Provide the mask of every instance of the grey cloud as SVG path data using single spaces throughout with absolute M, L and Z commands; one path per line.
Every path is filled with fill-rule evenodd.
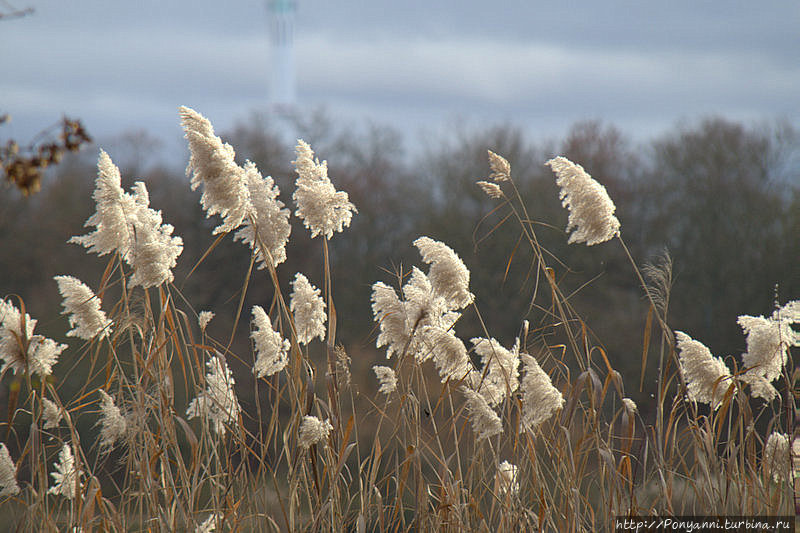
M 337 32 L 338 27 L 358 28 L 357 34 L 374 38 L 389 34 L 410 36 L 491 38 L 495 40 L 548 42 L 580 47 L 626 48 L 633 46 L 639 49 L 652 50 L 667 48 L 701 50 L 717 49 L 760 50 L 791 59 L 800 41 L 796 28 L 800 15 L 800 4 L 793 0 L 772 1 L 768 4 L 738 0 L 699 2 L 695 0 L 675 0 L 668 2 L 623 1 L 619 0 L 565 2 L 561 0 L 484 2 L 456 0 L 435 1 L 409 0 L 402 2 L 328 2 L 324 0 L 309 0 L 299 3 L 305 26 L 315 30 Z M 353 32 L 339 32 L 339 38 L 348 38 Z
M 792 107 L 800 81 L 800 67 L 796 60 L 800 6 L 795 0 L 759 4 L 736 1 L 702 2 L 504 2 L 491 4 L 471 1 L 341 2 L 298 0 L 296 47 L 300 104 L 308 106 L 326 105 L 342 117 L 348 113 L 402 126 L 410 131 L 456 116 L 477 117 L 482 121 L 518 120 L 537 128 L 562 128 L 571 121 L 589 116 L 606 119 L 650 134 L 682 116 L 720 112 L 734 118 L 784 115 L 798 123 L 798 111 Z M 84 118 L 93 132 L 112 133 L 129 127 L 146 128 L 159 135 L 180 136 L 175 109 L 185 103 L 208 115 L 221 131 L 252 110 L 267 107 L 270 69 L 268 23 L 265 2 L 172 1 L 110 2 L 91 0 L 70 3 L 50 0 L 34 3 L 36 15 L 0 25 L 0 48 L 15 52 L 3 55 L 3 68 L 12 74 L 0 79 L 4 110 L 15 115 L 13 134 L 24 136 L 49 124 L 63 112 Z

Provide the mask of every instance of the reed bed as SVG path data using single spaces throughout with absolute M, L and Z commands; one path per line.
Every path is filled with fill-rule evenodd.
M 277 186 L 251 163 L 236 165 L 233 148 L 217 138 L 209 121 L 193 110 L 181 107 L 181 118 L 191 152 L 188 172 L 209 217 L 219 217 L 215 242 L 193 268 L 200 270 L 220 239 L 234 238 L 250 248 L 252 258 L 230 337 L 218 339 L 206 333 L 214 311 L 195 309 L 172 277 L 183 243 L 150 203 L 144 182 L 125 192 L 111 157 L 101 152 L 90 232 L 71 240 L 107 261 L 102 279 L 81 281 L 68 274 L 57 278 L 73 340 L 68 346 L 37 334 L 22 297 L 9 295 L 0 307 L 2 378 L 9 391 L 0 461 L 0 515 L 11 531 L 608 531 L 618 516 L 637 515 L 726 514 L 791 515 L 799 502 L 800 435 L 795 427 L 798 375 L 790 351 L 800 343 L 794 327 L 800 320 L 800 301 L 778 303 L 768 316 L 739 318 L 749 349 L 740 357 L 715 358 L 701 342 L 668 326 L 673 264 L 667 254 L 641 269 L 628 251 L 611 197 L 582 167 L 562 157 L 548 161 L 569 212 L 568 239 L 576 246 L 620 246 L 648 304 L 641 368 L 657 367 L 657 382 L 646 417 L 627 395 L 620 374 L 591 329 L 591 317 L 581 317 L 561 289 L 553 266 L 560 261 L 539 245 L 536 221 L 516 187 L 511 167 L 502 156 L 489 152 L 487 176 L 477 183 L 518 226 L 533 259 L 534 290 L 528 315 L 518 318 L 518 338 L 504 345 L 484 329 L 482 336 L 464 340 L 457 335 L 459 317 L 467 313 L 481 320 L 481 304 L 470 291 L 470 272 L 454 249 L 425 235 L 411 243 L 421 254 L 417 265 L 371 282 L 376 344 L 388 357 L 374 364 L 371 384 L 353 383 L 347 349 L 339 343 L 330 249 L 358 211 L 345 192 L 337 190 L 308 143 L 297 141 L 294 212 L 281 202 Z M 292 216 L 299 217 L 318 244 L 323 279 L 282 271 Z M 245 310 L 244 295 L 251 284 L 271 286 L 272 300 Z M 251 352 L 233 353 L 233 338 L 249 322 Z M 252 369 L 233 376 L 231 367 Z

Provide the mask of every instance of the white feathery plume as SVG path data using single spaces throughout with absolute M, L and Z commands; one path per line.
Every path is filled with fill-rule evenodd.
M 15 374 L 24 372 L 26 356 L 23 349 L 23 340 L 32 337 L 37 321 L 25 313 L 24 315 L 12 304 L 5 300 L 0 300 L 0 357 L 3 361 L 2 372 L 10 368 Z M 25 329 L 23 333 L 23 320 Z
M 48 490 L 48 494 L 62 495 L 70 499 L 74 499 L 77 495 L 80 488 L 80 478 L 82 474 L 80 470 L 76 465 L 71 446 L 64 443 L 59 453 L 59 457 L 58 462 L 54 465 L 55 471 L 51 473 L 54 484 Z
M 57 363 L 58 357 L 67 347 L 67 345 L 57 343 L 50 339 L 40 335 L 34 335 L 30 340 L 28 348 L 28 365 L 31 372 L 43 376 L 49 376 L 52 372 L 52 366 Z
M 216 529 L 217 521 L 221 519 L 219 513 L 211 513 L 204 522 L 197 526 L 194 533 L 213 533 Z
M 415 240 L 413 244 L 418 248 L 424 262 L 430 265 L 428 276 L 434 293 L 444 298 L 452 310 L 464 308 L 474 300 L 474 296 L 469 290 L 470 273 L 460 258 L 448 245 L 424 236 Z
M 495 491 L 503 496 L 508 493 L 515 494 L 519 493 L 518 471 L 518 467 L 507 461 L 503 461 L 498 467 L 495 479 Z
M 770 382 L 757 372 L 753 371 L 748 371 L 740 376 L 745 383 L 749 384 L 751 396 L 755 398 L 761 398 L 767 402 L 772 402 L 779 394 L 777 389 Z
M 511 172 L 510 165 L 506 159 L 490 150 L 488 152 L 489 165 L 492 171 L 489 178 L 496 182 L 509 181 Z
M 24 318 L 16 306 L 5 300 L 0 300 L 0 324 L 11 333 L 21 338 L 28 338 L 32 335 L 38 320 L 31 318 L 29 314 L 25 313 Z M 25 333 L 22 332 L 22 325 L 23 317 L 25 324 Z
M 778 378 L 782 369 L 788 358 L 787 348 L 791 346 L 794 335 L 788 324 L 769 318 L 744 315 L 738 317 L 738 323 L 742 328 L 747 337 L 747 350 L 742 356 L 743 365 L 749 369 L 753 369 L 754 373 L 761 375 L 766 379 L 771 382 Z
M 459 313 L 451 311 L 447 301 L 442 297 L 435 294 L 427 276 L 415 266 L 411 275 L 402 289 L 404 299 L 401 301 L 394 289 L 381 282 L 377 282 L 373 285 L 372 300 L 372 308 L 375 319 L 380 324 L 380 331 L 376 343 L 377 347 L 387 346 L 387 358 L 406 349 L 421 362 L 431 356 L 430 352 L 421 351 L 419 334 L 424 327 L 433 326 L 443 329 L 450 329 L 460 317 Z
M 339 387 L 341 388 L 350 387 L 352 382 L 351 363 L 351 359 L 348 355 L 343 345 L 339 344 L 334 347 L 334 354 L 335 358 L 333 371 L 331 375 L 336 379 Z
M 444 244 L 425 237 L 420 237 L 414 243 L 421 253 L 423 261 L 431 265 L 427 275 L 415 266 L 409 279 L 402 288 L 402 300 L 392 287 L 377 281 L 372 288 L 372 308 L 375 320 L 379 323 L 380 331 L 376 343 L 377 347 L 387 346 L 387 358 L 404 350 L 414 355 L 419 362 L 423 362 L 434 353 L 422 345 L 420 333 L 427 327 L 434 327 L 443 330 L 450 330 L 460 317 L 457 311 L 473 301 L 474 297 L 469 291 L 469 271 L 454 251 Z
M 253 331 L 250 336 L 254 340 L 257 357 L 254 367 L 257 378 L 271 376 L 285 368 L 288 362 L 288 354 L 290 347 L 289 341 L 283 339 L 280 333 L 274 330 L 270 319 L 262 307 L 257 305 L 252 308 L 253 320 Z
M 109 334 L 112 321 L 108 319 L 102 310 L 100 298 L 95 295 L 91 289 L 75 277 L 69 276 L 54 276 L 63 300 L 64 314 L 68 314 L 69 325 L 73 329 L 68 332 L 66 336 L 75 336 L 85 340 L 89 340 L 99 335 L 101 339 Z
M 780 308 L 776 310 L 773 315 L 773 319 L 785 321 L 791 324 L 796 324 L 800 323 L 800 300 L 795 300 L 789 302 Z
M 476 181 L 477 184 L 488 197 L 495 199 L 499 199 L 503 197 L 503 193 L 501 187 L 495 183 L 484 181 Z
M 482 394 L 490 406 L 495 407 L 502 402 L 505 397 L 517 390 L 519 383 L 519 338 L 512 349 L 507 351 L 496 339 L 474 338 L 471 341 L 477 354 L 481 356 L 483 365 L 481 372 L 480 382 L 477 391 Z
M 247 161 L 244 167 L 246 183 L 248 188 L 251 207 L 249 214 L 243 221 L 244 225 L 236 232 L 234 240 L 241 240 L 249 246 L 255 252 L 258 263 L 258 268 L 263 269 L 268 265 L 268 259 L 264 252 L 265 247 L 275 267 L 286 260 L 286 252 L 285 248 L 291 232 L 289 221 L 290 212 L 278 198 L 279 189 L 270 176 L 263 177 L 253 162 Z
M 101 417 L 100 447 L 104 449 L 110 449 L 117 440 L 124 435 L 127 429 L 127 422 L 120 410 L 115 404 L 113 398 L 100 388 L 99 392 L 101 397 L 100 409 Z
M 165 249 L 157 240 L 150 240 L 146 242 L 138 242 L 134 248 L 135 252 L 132 259 L 133 272 L 129 283 L 129 287 L 141 286 L 145 288 L 154 287 L 166 282 L 171 282 L 174 278 L 171 268 L 175 266 L 176 260 L 182 249 L 182 241 L 177 248 L 173 247 L 169 251 L 177 251 L 177 254 L 164 255 Z
M 203 332 L 207 327 L 211 320 L 215 317 L 215 313 L 211 311 L 201 311 L 198 315 L 198 325 Z
M 300 447 L 306 449 L 315 444 L 325 441 L 333 428 L 329 420 L 323 421 L 316 417 L 311 415 L 306 415 L 303 419 L 299 428 L 298 439 Z
M 213 424 L 214 431 L 220 435 L 225 434 L 226 424 L 235 423 L 238 419 L 241 410 L 233 386 L 235 382 L 230 370 L 224 360 L 219 356 L 212 356 L 207 363 L 208 371 L 205 378 L 206 386 L 189 405 L 186 412 L 188 418 L 203 417 Z
M 397 379 L 396 374 L 392 368 L 386 366 L 374 365 L 373 370 L 380 384 L 379 391 L 384 394 L 389 394 L 397 389 Z
M 436 291 L 430 277 L 414 266 L 410 278 L 402 288 L 404 298 L 406 302 L 406 311 L 410 328 L 417 324 L 417 330 L 421 326 L 427 325 L 439 327 L 443 329 L 450 329 L 462 315 L 454 310 L 453 302 Z
M 324 341 L 326 325 L 325 303 L 320 295 L 320 290 L 312 285 L 306 276 L 298 272 L 292 284 L 293 289 L 290 298 L 290 309 L 293 313 L 299 344 L 307 344 L 316 337 Z
M 773 432 L 769 437 L 764 447 L 762 462 L 763 468 L 767 474 L 776 482 L 791 479 L 790 470 L 790 450 L 788 434 Z
M 410 331 L 407 318 L 405 303 L 399 299 L 394 289 L 382 282 L 375 282 L 372 287 L 372 309 L 375 321 L 378 322 L 380 331 L 376 341 L 376 348 L 387 346 L 387 358 L 391 358 L 394 353 L 400 354 L 409 341 Z
M 618 235 L 620 228 L 620 223 L 614 214 L 616 208 L 603 185 L 594 180 L 581 166 L 559 156 L 546 162 L 557 175 L 556 183 L 561 189 L 559 194 L 563 206 L 569 209 L 569 215 L 567 231 L 573 230 L 568 241 L 571 244 L 584 242 L 589 246 L 604 242 Z
M 435 291 L 430 278 L 417 267 L 413 267 L 411 277 L 402 288 L 406 321 L 407 338 L 411 338 L 409 352 L 415 355 L 418 362 L 423 362 L 431 356 L 430 350 L 424 350 L 422 332 L 428 327 L 434 327 L 443 330 L 450 330 L 461 316 L 458 312 L 452 311 L 454 304 Z
M 683 332 L 676 331 L 676 347 L 679 352 L 679 361 L 680 371 L 687 386 L 688 399 L 694 401 L 710 404 L 713 409 L 717 409 L 730 385 L 731 373 L 721 358 L 713 356 L 708 348 L 700 342 L 693 339 Z
M 44 422 L 43 429 L 50 429 L 57 428 L 63 418 L 63 413 L 56 404 L 47 398 L 43 398 L 43 414 Z
M 499 417 L 480 394 L 466 387 L 462 386 L 460 390 L 466 397 L 466 405 L 472 424 L 473 431 L 477 436 L 477 440 L 481 440 L 502 433 L 502 422 Z
M 105 151 L 101 150 L 98 160 L 98 175 L 93 195 L 96 205 L 96 212 L 86 221 L 85 226 L 95 226 L 95 231 L 87 235 L 72 237 L 69 242 L 76 243 L 88 248 L 89 252 L 96 253 L 101 256 L 117 250 L 122 257 L 126 257 L 133 246 L 134 234 L 132 227 L 132 222 L 138 209 L 134 198 L 124 192 L 121 186 L 121 179 L 119 170 Z
M 250 192 L 245 170 L 236 164 L 234 159 L 235 155 L 234 149 L 215 135 L 212 124 L 204 116 L 190 108 L 181 105 L 179 109 L 182 124 L 191 154 L 189 163 L 186 170 L 187 175 L 191 174 L 191 189 L 195 190 L 202 184 L 203 190 L 200 203 L 209 217 L 218 213 L 223 219 L 223 223 L 213 230 L 213 235 L 231 231 L 239 227 L 250 212 L 251 206 Z
M 59 354 L 68 347 L 40 335 L 32 335 L 37 322 L 26 313 L 24 315 L 12 304 L 4 300 L 0 300 L 0 358 L 3 362 L 0 372 L 4 372 L 10 369 L 15 374 L 27 371 L 42 376 L 47 376 L 51 374 L 53 365 L 56 364 Z M 27 352 L 23 349 L 27 342 Z
M 64 412 L 53 402 L 47 398 L 43 398 L 43 416 L 44 422 L 43 429 L 53 429 L 59 426 L 64 417 Z
M 524 373 L 520 387 L 522 394 L 521 402 L 522 408 L 521 426 L 527 431 L 532 432 L 542 423 L 549 418 L 564 405 L 564 399 L 562 393 L 553 385 L 549 376 L 539 365 L 535 358 L 527 354 L 521 354 L 520 357 L 523 363 Z
M 21 490 L 17 482 L 16 475 L 16 467 L 11 458 L 5 443 L 0 443 L 0 498 L 16 494 Z
M 311 232 L 312 239 L 321 233 L 328 239 L 332 238 L 334 232 L 342 232 L 344 227 L 349 227 L 353 214 L 358 211 L 350 201 L 347 192 L 336 191 L 327 174 L 327 161 L 320 162 L 314 158 L 314 152 L 308 144 L 302 140 L 298 140 L 295 150 L 296 156 L 294 163 L 298 177 L 296 181 L 296 189 L 293 196 L 297 209 L 295 214 L 303 220 L 304 224 Z
M 632 399 L 628 398 L 623 398 L 622 400 L 623 406 L 624 404 L 625 409 L 631 413 L 635 413 L 639 410 L 636 404 Z
M 768 401 L 773 400 L 777 393 L 771 383 L 780 377 L 781 372 L 788 359 L 788 351 L 790 347 L 800 345 L 800 336 L 792 329 L 791 325 L 800 322 L 800 305 L 798 301 L 794 301 L 775 311 L 772 317 L 768 318 L 744 315 L 738 317 L 738 322 L 747 336 L 747 350 L 742 356 L 743 366 L 748 369 L 742 376 L 743 380 L 751 385 L 751 394 L 755 397 L 760 397 Z
M 140 182 L 135 183 L 130 194 L 124 192 L 120 185 L 119 171 L 105 152 L 101 151 L 98 166 L 99 171 L 94 196 L 96 203 L 96 213 L 87 220 L 85 226 L 96 226 L 96 231 L 87 235 L 74 237 L 68 241 L 88 247 L 89 251 L 103 255 L 116 250 L 134 270 L 129 286 L 151 287 L 174 280 L 171 269 L 175 267 L 177 260 L 183 249 L 182 238 L 172 235 L 174 228 L 168 224 L 163 224 L 161 212 L 150 209 L 148 192 L 144 183 Z
M 418 359 L 419 363 L 432 357 L 443 383 L 447 381 L 458 382 L 465 380 L 471 385 L 473 384 L 475 370 L 470 360 L 463 342 L 450 330 L 445 330 L 441 328 L 430 326 L 425 326 L 420 333 L 424 343 L 424 349 Z
M 183 251 L 183 242 L 180 237 L 172 236 L 175 227 L 163 223 L 161 212 L 149 208 L 149 196 L 144 182 L 136 182 L 133 187 L 133 195 L 138 207 L 134 224 L 135 239 L 128 263 L 133 267 L 133 274 L 130 279 L 129 285 L 133 287 L 140 285 L 144 288 L 152 287 L 174 280 L 172 269 L 176 266 L 177 258 Z

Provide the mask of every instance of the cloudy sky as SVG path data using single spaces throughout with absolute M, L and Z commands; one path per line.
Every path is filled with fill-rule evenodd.
M 794 0 L 760 2 L 732 0 L 580 1 L 370 0 L 355 1 L 297 0 L 295 45 L 297 97 L 301 107 L 325 107 L 333 117 L 349 122 L 366 120 L 392 125 L 413 136 L 459 119 L 476 126 L 508 122 L 521 126 L 534 137 L 563 134 L 574 121 L 589 118 L 612 122 L 633 136 L 646 139 L 682 121 L 716 113 L 744 121 L 785 118 L 800 128 L 800 2 Z M 8 0 L 16 8 L 34 7 L 35 13 L 24 18 L 0 20 L 0 113 L 11 113 L 13 122 L 0 128 L 0 138 L 28 138 L 64 114 L 80 118 L 99 141 L 131 129 L 143 129 L 167 141 L 180 141 L 177 106 L 189 105 L 210 118 L 220 132 L 257 110 L 268 110 L 271 67 L 268 9 L 265 0 L 141 0 L 124 2 L 109 0 Z

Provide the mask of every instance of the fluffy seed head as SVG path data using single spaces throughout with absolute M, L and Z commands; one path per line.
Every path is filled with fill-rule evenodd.
M 477 441 L 502 433 L 502 421 L 481 395 L 466 387 L 463 386 L 459 388 L 466 398 L 466 405 L 472 424 L 473 431 L 477 436 Z
M 49 376 L 52 372 L 52 366 L 57 363 L 58 357 L 67 347 L 67 345 L 58 343 L 48 338 L 38 335 L 34 335 L 30 340 L 28 351 L 28 363 L 30 371 L 41 376 Z
M 56 404 L 47 398 L 43 398 L 43 414 L 44 422 L 43 429 L 50 429 L 58 427 L 63 418 L 63 414 Z
M 541 423 L 548 419 L 559 409 L 563 407 L 564 401 L 563 395 L 552 383 L 548 375 L 533 357 L 527 354 L 521 354 L 522 361 L 525 373 L 521 383 L 522 399 L 522 415 L 521 424 L 524 429 L 530 432 L 534 431 Z
M 0 357 L 3 361 L 2 372 L 10 369 L 15 373 L 25 371 L 26 354 L 23 345 L 23 340 L 32 337 L 37 321 L 25 312 L 24 316 L 13 304 L 5 300 L 0 300 Z
M 375 321 L 379 324 L 380 331 L 375 345 L 379 348 L 387 345 L 387 358 L 391 358 L 394 353 L 400 354 L 409 341 L 410 331 L 407 321 L 406 306 L 401 302 L 394 289 L 382 282 L 375 282 L 372 287 L 372 309 Z
M 771 383 L 780 377 L 782 369 L 788 360 L 788 351 L 791 346 L 800 345 L 800 339 L 790 325 L 798 321 L 793 312 L 794 302 L 790 302 L 769 318 L 744 315 L 738 317 L 738 322 L 747 336 L 747 350 L 742 356 L 743 365 L 748 369 L 741 378 L 751 385 L 751 394 L 756 397 L 761 397 L 770 402 L 777 394 Z
M 115 404 L 113 398 L 101 389 L 99 393 L 101 397 L 100 410 L 101 414 L 101 418 L 100 422 L 101 426 L 101 439 L 100 446 L 104 449 L 110 449 L 118 439 L 125 435 L 127 428 L 127 422 L 120 410 Z
M 632 399 L 628 398 L 623 398 L 622 400 L 623 406 L 624 404 L 625 409 L 631 413 L 635 413 L 639 410 L 636 404 Z
M 721 358 L 713 357 L 709 349 L 698 341 L 694 340 L 683 332 L 676 331 L 676 346 L 679 351 L 680 370 L 687 386 L 688 400 L 710 404 L 714 410 L 718 408 L 730 384 L 731 375 L 729 370 Z
M 395 372 L 391 367 L 376 365 L 372 367 L 380 384 L 379 391 L 380 392 L 387 395 L 396 390 L 397 386 L 397 378 Z
M 23 314 L 12 304 L 4 300 L 0 300 L 0 358 L 3 362 L 0 373 L 5 373 L 9 368 L 14 374 L 28 372 L 42 376 L 49 376 L 52 372 L 52 367 L 57 361 L 59 355 L 67 346 L 33 333 L 37 321 L 31 318 L 27 313 Z M 24 348 L 27 341 L 27 349 Z
M 772 383 L 765 378 L 761 374 L 754 370 L 749 370 L 740 376 L 743 382 L 747 383 L 750 387 L 750 393 L 753 398 L 761 398 L 767 402 L 772 402 L 778 395 L 778 391 Z
M 62 495 L 69 499 L 74 499 L 77 495 L 80 488 L 80 478 L 82 473 L 76 464 L 73 454 L 71 446 L 64 443 L 60 452 L 58 462 L 54 465 L 55 471 L 50 473 L 53 478 L 53 484 L 48 490 L 48 494 Z
M 173 280 L 172 270 L 183 248 L 182 238 L 171 236 L 174 229 L 170 224 L 163 224 L 161 213 L 149 208 L 149 195 L 143 182 L 135 183 L 130 195 L 121 189 L 119 171 L 106 153 L 101 151 L 98 166 L 99 173 L 94 194 L 97 212 L 87 220 L 85 226 L 96 226 L 96 231 L 84 236 L 72 237 L 69 242 L 80 244 L 101 255 L 116 251 L 134 269 L 129 286 L 151 287 Z
M 16 494 L 21 490 L 17 482 L 16 475 L 16 467 L 11 458 L 5 443 L 0 443 L 0 498 Z
M 195 530 L 195 533 L 213 533 L 216 529 L 217 521 L 220 520 L 220 515 L 217 513 L 213 513 L 208 516 L 206 520 L 199 525 Z
M 181 106 L 180 111 L 181 121 L 191 153 L 190 160 L 186 170 L 187 175 L 192 174 L 191 183 L 192 191 L 203 185 L 201 204 L 209 217 L 218 213 L 223 219 L 223 223 L 213 230 L 213 235 L 234 230 L 240 226 L 251 208 L 250 197 L 245 170 L 235 163 L 235 153 L 232 147 L 214 134 L 213 126 L 205 117 L 190 108 Z
M 101 309 L 100 298 L 95 295 L 90 288 L 77 279 L 71 276 L 54 276 L 63 300 L 64 314 L 68 314 L 69 324 L 73 329 L 67 333 L 67 336 L 75 336 L 85 340 L 89 340 L 99 335 L 101 339 L 109 334 L 111 322 Z
M 511 173 L 510 165 L 506 159 L 490 150 L 488 152 L 489 163 L 491 171 L 489 178 L 497 182 L 507 181 L 510 180 L 510 171 Z
M 101 150 L 98 160 L 98 175 L 93 195 L 96 205 L 96 212 L 86 221 L 85 226 L 95 226 L 95 231 L 87 235 L 72 237 L 69 242 L 76 243 L 88 248 L 90 252 L 95 253 L 101 256 L 117 250 L 123 258 L 127 256 L 133 246 L 134 236 L 131 222 L 138 210 L 134 198 L 124 192 L 121 186 L 121 179 L 119 170 L 105 151 Z
M 292 284 L 293 289 L 290 298 L 290 308 L 293 314 L 299 343 L 307 344 L 316 337 L 323 341 L 325 336 L 325 323 L 326 319 L 325 308 L 325 303 L 320 295 L 320 290 L 312 285 L 303 273 L 297 273 Z
M 309 448 L 311 445 L 323 442 L 327 439 L 330 432 L 333 428 L 328 419 L 323 421 L 314 416 L 308 415 L 303 418 L 299 429 L 298 440 L 301 447 L 305 449 Z
M 303 220 L 304 224 L 311 232 L 312 239 L 321 233 L 328 239 L 332 238 L 334 232 L 342 232 L 345 227 L 349 227 L 353 214 L 357 212 L 356 207 L 350 202 L 347 192 L 336 191 L 327 174 L 327 164 L 324 160 L 321 164 L 314 157 L 314 153 L 310 146 L 302 140 L 298 140 L 296 148 L 296 159 L 294 163 L 298 177 L 296 181 L 296 190 L 293 195 L 297 209 L 295 214 Z
M 477 184 L 483 191 L 486 194 L 491 198 L 496 199 L 502 198 L 503 194 L 502 190 L 499 185 L 495 183 L 484 181 L 477 181 Z
M 556 183 L 561 188 L 560 195 L 563 206 L 569 209 L 569 215 L 567 231 L 574 230 L 570 236 L 568 243 L 579 243 L 584 242 L 589 246 L 607 241 L 619 234 L 620 223 L 614 214 L 616 208 L 603 185 L 594 180 L 581 166 L 574 163 L 563 157 L 557 157 L 546 162 L 556 174 L 557 178 Z
M 208 371 L 205 378 L 206 386 L 188 406 L 186 413 L 189 418 L 200 417 L 206 418 L 212 425 L 218 435 L 224 434 L 227 424 L 235 423 L 238 419 L 241 410 L 233 387 L 234 379 L 225 361 L 220 356 L 212 356 L 207 363 Z
M 163 223 L 161 212 L 149 208 L 149 197 L 145 184 L 141 182 L 136 182 L 133 187 L 133 195 L 138 207 L 133 225 L 135 238 L 128 262 L 133 268 L 133 274 L 130 279 L 129 286 L 134 287 L 140 285 L 144 288 L 154 287 L 164 283 L 171 282 L 174 278 L 172 271 L 183 249 L 183 242 L 180 237 L 172 236 L 174 229 L 172 225 Z
M 518 467 L 507 461 L 503 461 L 498 467 L 495 480 L 495 491 L 503 496 L 508 493 L 515 494 L 519 493 L 519 483 L 517 477 Z
M 433 354 L 428 350 L 423 350 L 420 332 L 426 327 L 430 326 L 446 330 L 451 328 L 461 315 L 457 312 L 453 312 L 445 299 L 434 292 L 429 277 L 415 266 L 410 277 L 402 289 L 403 301 L 399 298 L 395 290 L 380 281 L 373 285 L 372 308 L 375 319 L 379 324 L 380 330 L 376 344 L 378 347 L 387 346 L 387 358 L 406 349 L 421 363 Z
M 496 339 L 472 338 L 472 342 L 476 353 L 481 356 L 483 365 L 478 390 L 484 397 L 490 406 L 495 407 L 502 402 L 504 398 L 517 390 L 519 383 L 519 343 L 518 339 L 512 350 L 506 350 Z
M 198 315 L 198 324 L 201 330 L 204 331 L 209 323 L 214 318 L 215 314 L 210 311 L 201 311 Z
M 272 375 L 284 369 L 288 362 L 288 354 L 291 344 L 272 328 L 271 320 L 262 307 L 257 305 L 252 308 L 253 320 L 253 331 L 250 336 L 254 340 L 257 357 L 253 370 L 258 378 Z
M 413 245 L 418 248 L 424 262 L 431 265 L 428 275 L 434 293 L 446 300 L 451 310 L 461 309 L 473 302 L 474 296 L 469 290 L 470 273 L 458 255 L 449 247 L 445 244 L 423 236 L 414 241 Z
M 249 212 L 249 216 L 244 219 L 244 225 L 235 233 L 235 241 L 240 239 L 254 251 L 260 268 L 265 268 L 270 260 L 275 267 L 286 260 L 285 248 L 291 232 L 289 221 L 290 212 L 278 198 L 279 190 L 270 176 L 263 177 L 257 169 L 254 163 L 247 161 L 244 166 L 245 178 L 249 192 L 251 208 Z
M 463 342 L 450 330 L 445 330 L 441 328 L 430 326 L 425 326 L 420 333 L 423 346 L 422 356 L 417 359 L 421 362 L 430 357 L 433 359 L 443 383 L 449 381 L 457 383 L 466 380 L 471 383 L 471 378 L 474 372 L 473 366 L 470 360 Z
M 790 324 L 800 324 L 800 300 L 795 300 L 789 302 L 774 312 L 773 319 L 785 321 Z
M 417 267 L 413 267 L 411 276 L 402 289 L 404 304 L 407 331 L 410 336 L 414 332 L 418 332 L 427 326 L 434 327 L 444 330 L 450 330 L 460 317 L 460 313 L 453 311 L 453 303 L 449 301 L 443 296 L 435 291 L 430 278 Z M 419 351 L 418 335 L 415 335 L 412 344 L 411 351 L 417 355 L 418 360 L 422 361 Z
M 764 471 L 776 482 L 791 479 L 790 470 L 790 453 L 789 440 L 787 435 L 783 433 L 773 432 L 769 437 L 764 448 L 762 463 Z

